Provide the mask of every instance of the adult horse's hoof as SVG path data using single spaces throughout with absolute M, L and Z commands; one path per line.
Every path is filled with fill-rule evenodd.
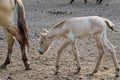
M 0 67 L 1 71 L 3 69 L 6 69 L 6 65 L 2 64 Z
M 31 70 L 30 66 L 29 65 L 24 69 L 27 70 Z
M 31 68 L 25 68 L 25 70 L 31 70 Z
M 25 70 L 31 70 L 30 65 L 30 63 L 28 61 L 25 65 Z

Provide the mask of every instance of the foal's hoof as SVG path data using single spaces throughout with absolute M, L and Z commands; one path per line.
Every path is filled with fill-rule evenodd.
M 89 73 L 85 75 L 88 77 L 92 77 L 93 75 L 93 73 Z
M 55 75 L 58 75 L 59 72 L 55 72 Z
M 91 77 L 96 73 L 98 72 L 98 70 L 94 70 L 93 72 L 87 74 L 86 76 Z
M 77 68 L 77 72 L 74 73 L 77 74 L 80 72 L 81 68 L 79 68 L 81 67 Z
M 119 77 L 118 73 L 117 75 L 116 73 L 115 77 Z

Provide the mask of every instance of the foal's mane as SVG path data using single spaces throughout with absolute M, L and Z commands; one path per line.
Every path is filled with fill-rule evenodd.
M 67 20 L 64 20 L 60 22 L 59 23 L 52 27 L 52 29 L 61 28 L 62 28 L 65 22 L 67 22 Z

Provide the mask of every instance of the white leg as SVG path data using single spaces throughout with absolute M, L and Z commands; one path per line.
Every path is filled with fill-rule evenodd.
M 56 75 L 57 75 L 59 71 L 59 65 L 60 55 L 65 48 L 73 41 L 69 39 L 68 41 L 67 39 L 59 49 L 57 55 L 56 68 L 55 76 Z
M 102 41 L 100 33 L 99 35 L 95 35 L 94 37 L 96 41 L 99 54 L 99 56 L 95 67 L 93 71 L 89 74 L 90 76 L 95 75 L 93 74 L 97 72 L 102 59 L 104 53 Z
M 79 72 L 81 69 L 79 60 L 77 48 L 76 40 L 74 40 L 74 42 L 72 44 L 73 53 L 75 57 L 75 59 L 77 63 L 77 72 L 75 74 L 79 73 Z
M 119 75 L 119 67 L 118 62 L 116 57 L 116 53 L 113 46 L 108 40 L 106 36 L 104 36 L 103 41 L 104 41 L 104 45 L 110 52 L 111 53 L 114 64 L 116 71 L 116 75 L 114 76 L 118 77 Z

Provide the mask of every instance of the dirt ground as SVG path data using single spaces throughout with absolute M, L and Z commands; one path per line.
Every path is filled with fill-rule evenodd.
M 86 74 L 92 71 L 95 66 L 98 57 L 98 53 L 94 39 L 91 37 L 83 39 L 79 39 L 77 40 L 79 55 L 80 62 L 81 64 L 81 68 L 82 68 L 79 74 L 74 74 L 74 73 L 76 69 L 76 62 L 74 58 L 72 50 L 71 45 L 66 48 L 63 52 L 61 56 L 60 63 L 60 72 L 58 76 L 54 76 L 55 67 L 55 63 L 56 59 L 57 51 L 61 44 L 64 40 L 63 38 L 55 40 L 50 49 L 47 53 L 41 56 L 37 51 L 37 49 L 39 46 L 38 42 L 39 40 L 39 33 L 43 30 L 41 29 L 46 28 L 48 29 L 55 24 L 60 21 L 64 19 L 72 17 L 91 16 L 99 16 L 104 17 L 109 19 L 115 24 L 115 28 L 119 30 L 120 30 L 120 0 L 103 0 L 102 4 L 97 4 L 96 5 L 95 0 L 88 0 L 87 4 L 84 3 L 84 0 L 76 0 L 72 5 L 68 4 L 70 0 L 23 0 L 26 12 L 26 19 L 28 26 L 29 30 L 30 42 L 30 50 L 27 54 L 32 70 L 26 71 L 24 70 L 24 66 L 21 58 L 21 54 L 19 44 L 16 42 L 14 47 L 12 56 L 11 63 L 12 64 L 8 65 L 6 70 L 0 70 L 0 80 L 120 80 L 120 78 L 114 78 L 115 70 L 111 56 L 109 52 L 105 49 L 105 54 L 100 65 L 99 70 L 95 75 L 91 77 L 87 77 Z M 120 65 L 120 32 L 113 32 L 109 29 L 107 27 L 107 36 L 110 41 L 115 47 L 117 58 Z M 5 36 L 1 28 L 0 30 L 0 63 L 1 65 L 4 61 L 6 57 L 7 51 L 7 45 Z M 48 57 L 48 52 L 50 54 L 49 58 L 46 60 L 47 55 Z

